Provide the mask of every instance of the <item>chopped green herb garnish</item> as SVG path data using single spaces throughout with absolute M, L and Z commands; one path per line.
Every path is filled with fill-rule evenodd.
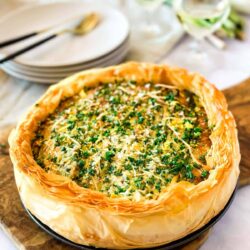
M 111 197 L 126 197 L 130 199 L 156 199 L 160 193 L 172 180 L 179 181 L 183 180 L 195 184 L 208 178 L 209 172 L 204 169 L 206 162 L 206 155 L 211 145 L 209 138 L 205 138 L 212 130 L 208 126 L 208 119 L 198 97 L 189 91 L 164 87 L 159 84 L 155 86 L 153 82 L 139 83 L 132 81 L 126 81 L 119 79 L 112 83 L 102 83 L 97 87 L 84 87 L 83 90 L 87 95 L 81 93 L 62 101 L 57 109 L 41 123 L 32 141 L 32 148 L 34 157 L 39 165 L 46 171 L 51 171 L 70 178 L 80 186 L 102 192 Z
M 116 154 L 112 151 L 107 151 L 105 154 L 105 158 L 107 161 L 111 161 L 111 160 L 115 155 Z

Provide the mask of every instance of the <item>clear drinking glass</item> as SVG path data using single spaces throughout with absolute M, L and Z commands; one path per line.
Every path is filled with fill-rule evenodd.
M 219 29 L 228 16 L 230 12 L 230 7 L 229 0 L 174 0 L 174 8 L 177 15 L 185 30 L 193 37 L 194 37 L 196 42 L 194 42 L 189 46 L 189 50 L 185 56 L 185 57 L 189 59 L 189 63 L 202 64 L 209 64 L 212 58 L 206 53 L 206 49 L 202 46 L 204 39 L 218 29 Z
M 136 1 L 145 11 L 145 20 L 141 23 L 140 28 L 141 34 L 148 38 L 156 38 L 161 36 L 164 35 L 164 30 L 159 23 L 160 22 L 157 22 L 154 15 L 155 13 L 163 3 L 165 1 L 163 0 L 136 0 Z

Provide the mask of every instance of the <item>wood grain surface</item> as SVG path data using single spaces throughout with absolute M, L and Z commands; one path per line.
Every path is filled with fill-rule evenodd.
M 58 250 L 64 249 L 66 250 L 75 249 L 58 241 L 43 231 L 28 217 L 21 204 L 14 179 L 12 165 L 8 153 L 8 149 L 7 138 L 9 133 L 13 126 L 9 125 L 0 129 L 0 226 L 8 235 L 13 241 L 19 249 L 32 250 L 51 250 L 49 249 Z M 240 178 L 239 182 L 240 186 L 250 184 L 250 101 L 250 78 L 244 82 L 236 86 L 226 90 L 224 92 L 229 104 L 229 108 L 233 113 L 237 123 L 239 134 L 239 138 L 242 158 L 240 166 L 241 170 Z M 192 242 L 183 247 L 182 250 L 197 250 L 204 242 L 208 236 L 208 232 Z
M 240 145 L 241 158 L 240 169 L 241 171 L 239 181 L 239 186 L 242 186 L 250 184 L 250 78 L 242 83 L 233 87 L 223 91 L 227 99 L 229 106 L 229 108 L 234 115 L 237 125 L 238 129 L 238 133 Z

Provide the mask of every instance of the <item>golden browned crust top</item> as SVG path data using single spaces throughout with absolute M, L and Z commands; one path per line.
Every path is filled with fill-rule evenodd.
M 235 121 L 227 106 L 226 100 L 222 93 L 198 74 L 190 73 L 183 69 L 151 64 L 130 62 L 125 64 L 107 68 L 84 71 L 70 77 L 51 87 L 47 91 L 28 112 L 20 122 L 9 138 L 11 158 L 14 166 L 18 188 L 24 202 L 34 214 L 64 236 L 76 242 L 87 244 L 93 244 L 97 246 L 108 246 L 112 248 L 128 248 L 158 245 L 181 237 L 199 228 L 206 223 L 224 207 L 235 187 L 239 173 L 239 164 L 240 156 Z M 52 173 L 48 173 L 38 165 L 33 156 L 31 144 L 40 123 L 56 110 L 61 101 L 76 95 L 85 87 L 90 87 L 98 86 L 100 82 L 112 82 L 126 79 L 128 81 L 134 80 L 140 83 L 149 81 L 173 85 L 180 89 L 186 89 L 198 96 L 200 101 L 206 112 L 208 120 L 208 125 L 213 127 L 210 136 L 211 146 L 206 157 L 207 166 L 211 169 L 207 179 L 195 185 L 187 181 L 182 181 L 170 184 L 162 191 L 157 199 L 135 201 L 120 197 L 109 197 L 103 193 L 81 187 L 67 177 Z M 88 231 L 82 225 L 88 222 L 82 218 L 66 231 L 58 225 L 56 226 L 46 219 L 46 215 L 35 208 L 36 202 L 29 199 L 31 186 L 44 195 L 40 197 L 45 197 L 67 207 L 63 218 L 77 213 L 81 210 L 81 214 L 86 214 L 88 221 L 94 220 L 93 216 L 87 214 L 87 210 L 92 211 L 100 215 L 99 220 L 109 227 L 108 233 L 102 227 L 94 233 L 92 238 L 78 237 L 75 228 L 83 233 Z M 146 221 L 151 228 L 155 228 L 155 232 L 159 231 L 157 235 L 152 235 L 146 225 L 140 226 Z M 138 229 L 146 236 L 137 235 Z M 107 221 L 108 216 L 113 216 L 111 221 Z M 160 220 L 162 224 L 161 232 L 159 224 Z

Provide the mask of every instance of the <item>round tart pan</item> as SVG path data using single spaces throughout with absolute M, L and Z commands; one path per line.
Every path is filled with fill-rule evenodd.
M 238 187 L 236 187 L 233 193 L 228 202 L 224 208 L 219 214 L 214 217 L 205 225 L 201 228 L 194 232 L 188 235 L 183 238 L 177 240 L 164 245 L 159 246 L 151 248 L 143 248 L 145 249 L 149 249 L 154 250 L 152 249 L 165 250 L 176 249 L 194 240 L 209 229 L 222 218 L 230 206 L 235 196 L 236 191 Z M 98 249 L 92 246 L 88 246 L 75 243 L 67 239 L 60 235 L 44 224 L 37 218 L 23 205 L 24 208 L 30 217 L 39 227 L 58 240 L 68 245 L 75 247 L 79 249 L 87 250 L 92 249 Z M 101 249 L 105 249 L 103 248 L 98 248 Z

